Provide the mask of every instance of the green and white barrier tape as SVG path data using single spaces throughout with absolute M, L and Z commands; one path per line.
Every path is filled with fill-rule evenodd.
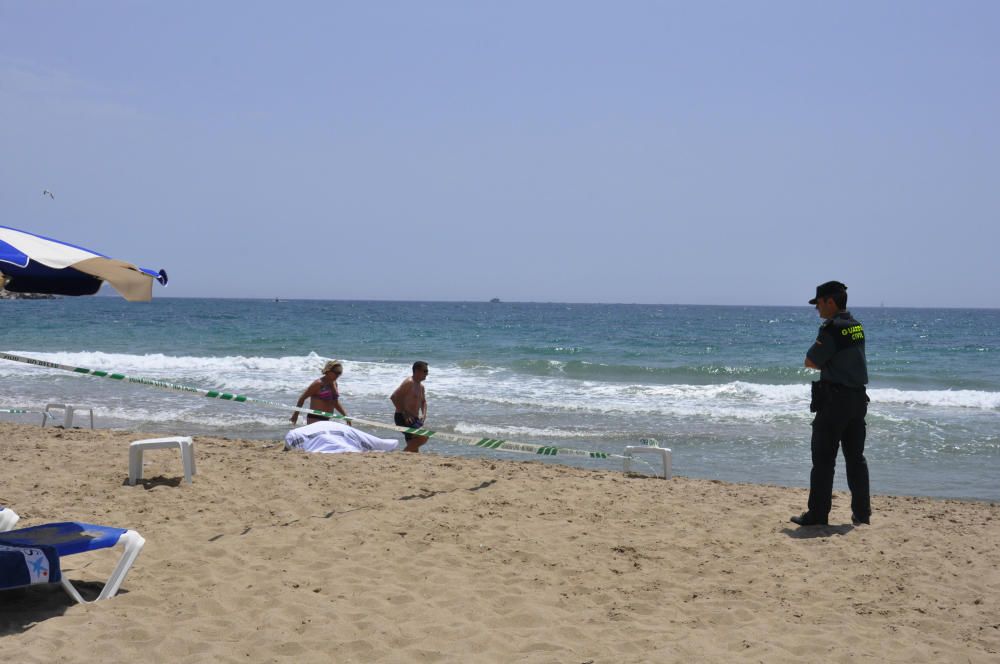
M 279 403 L 216 390 L 208 390 L 176 384 L 154 379 L 127 376 L 123 374 L 71 366 L 0 352 L 0 359 L 25 363 L 46 368 L 63 370 L 79 374 L 105 378 L 199 395 L 209 398 L 259 405 L 286 411 L 292 411 L 360 423 L 368 426 L 428 437 L 435 437 L 482 448 L 551 456 L 571 456 L 601 459 L 614 458 L 626 458 L 622 455 L 510 441 L 491 438 L 478 438 L 414 427 L 408 428 L 352 417 L 345 417 L 336 413 L 289 406 Z
M 19 409 L 12 408 L 8 409 L 0 409 L 0 413 L 19 414 L 35 414 L 43 412 L 41 411 L 35 411 L 24 409 Z

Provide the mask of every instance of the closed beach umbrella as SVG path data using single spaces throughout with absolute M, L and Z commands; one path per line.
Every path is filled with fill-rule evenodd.
M 127 301 L 148 301 L 152 299 L 152 283 L 154 279 L 166 286 L 168 276 L 164 270 L 155 271 L 111 258 L 81 247 L 16 229 L 0 226 L 0 287 L 12 292 L 69 295 L 89 295 L 97 292 L 103 281 L 108 281 Z

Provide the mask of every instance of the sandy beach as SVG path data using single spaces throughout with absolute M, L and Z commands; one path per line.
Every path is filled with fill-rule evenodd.
M 148 541 L 117 598 L 93 605 L 76 605 L 56 586 L 0 593 L 0 639 L 5 661 L 287 662 L 522 662 L 801 661 L 997 662 L 1000 655 L 1000 510 L 995 504 L 875 495 L 873 526 L 851 527 L 848 496 L 837 493 L 829 528 L 797 529 L 787 519 L 805 505 L 806 490 L 676 478 L 669 481 L 536 463 L 402 454 L 311 455 L 281 451 L 280 443 L 196 437 L 197 474 L 192 486 L 182 484 L 179 456 L 172 450 L 149 452 L 142 485 L 127 486 L 128 442 L 156 435 L 108 430 L 72 430 L 0 423 L 0 502 L 21 514 L 20 527 L 72 519 L 137 529 Z M 106 551 L 67 557 L 63 572 L 94 597 L 115 558 Z

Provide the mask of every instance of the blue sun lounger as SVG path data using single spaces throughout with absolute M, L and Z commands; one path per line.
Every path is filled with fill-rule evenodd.
M 146 541 L 135 531 L 77 522 L 62 522 L 0 532 L 0 590 L 16 588 L 41 583 L 60 583 L 65 591 L 77 602 L 88 603 L 61 572 L 60 560 L 69 555 L 122 545 L 124 551 L 96 601 L 107 599 L 116 594 Z

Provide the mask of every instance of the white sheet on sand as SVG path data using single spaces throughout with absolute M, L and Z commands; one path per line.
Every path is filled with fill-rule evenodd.
M 285 435 L 285 449 L 301 449 L 308 452 L 333 453 L 383 451 L 393 451 L 400 445 L 396 440 L 379 438 L 342 423 L 334 421 L 323 421 L 292 429 Z

